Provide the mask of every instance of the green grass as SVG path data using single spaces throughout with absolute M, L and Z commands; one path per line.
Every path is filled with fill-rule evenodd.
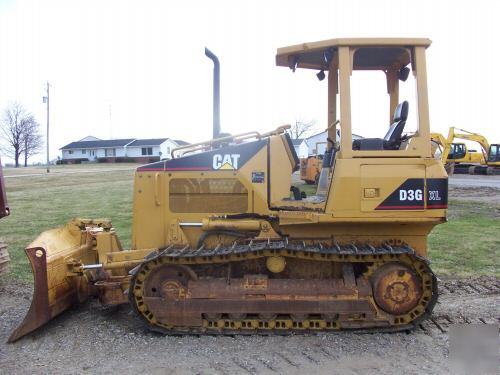
M 316 194 L 317 189 L 317 185 L 300 184 L 302 185 L 297 185 L 302 192 L 303 190 L 306 194 L 306 196 L 311 196 Z
M 87 169 L 114 169 L 114 170 L 126 168 L 132 168 L 136 167 L 141 164 L 135 163 L 115 163 L 117 164 L 109 163 L 85 163 L 81 164 L 75 164 L 55 165 L 51 165 L 50 170 L 51 172 L 80 171 Z M 15 168 L 11 166 L 4 167 L 3 171 L 5 175 L 17 175 L 31 173 L 46 173 L 46 165 L 30 165 L 27 167 L 23 167 Z
M 452 199 L 449 203 L 448 223 L 437 226 L 432 232 L 429 238 L 429 250 L 433 268 L 438 274 L 447 275 L 469 276 L 476 275 L 489 275 L 500 276 L 500 205 Z
M 451 199 L 448 214 L 448 222 L 435 227 L 429 237 L 429 251 L 433 270 L 439 274 L 444 275 L 471 276 L 476 275 L 489 275 L 500 276 L 500 204 L 491 204 L 472 201 L 457 200 Z M 316 185 L 310 185 L 300 183 L 296 185 L 309 196 L 314 195 L 316 191 Z
M 11 260 L 9 276 L 25 280 L 32 280 L 29 262 L 24 253 L 24 248 L 40 233 L 45 230 L 62 225 L 73 217 L 90 218 L 107 218 L 111 219 L 124 246 L 130 246 L 132 208 L 133 170 L 117 170 L 97 173 L 65 174 L 55 174 L 28 177 L 6 178 L 7 192 L 11 215 L 0 222 L 0 238 L 7 242 Z M 89 167 L 81 166 L 82 170 Z
M 108 165 L 112 171 L 72 174 L 55 173 L 26 177 L 6 178 L 7 192 L 12 214 L 0 222 L 0 237 L 8 243 L 11 260 L 9 277 L 25 280 L 32 280 L 29 263 L 24 253 L 24 248 L 42 231 L 62 225 L 74 217 L 99 218 L 111 218 L 124 247 L 130 246 L 132 208 L 133 169 L 123 170 L 124 165 Z M 430 255 L 434 268 L 439 274 L 460 275 L 500 275 L 498 264 L 500 257 L 500 205 L 452 200 L 450 203 L 449 222 L 436 227 L 430 235 Z M 308 195 L 314 194 L 316 187 L 303 185 L 299 188 L 307 191 Z M 91 166 L 70 166 L 73 171 L 87 171 Z M 13 175 L 7 168 L 5 175 Z

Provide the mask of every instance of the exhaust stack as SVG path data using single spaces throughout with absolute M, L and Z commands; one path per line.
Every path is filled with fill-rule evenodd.
M 207 48 L 205 46 L 205 55 L 212 60 L 214 65 L 213 76 L 213 139 L 219 138 L 220 133 L 220 65 L 219 60 L 215 54 Z

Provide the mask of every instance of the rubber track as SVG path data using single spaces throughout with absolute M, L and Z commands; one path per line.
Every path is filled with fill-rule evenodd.
M 318 332 L 318 329 L 311 330 L 305 329 L 252 329 L 200 328 L 191 328 L 173 329 L 151 324 L 148 320 L 137 308 L 133 291 L 137 275 L 145 265 L 155 263 L 159 260 L 163 263 L 190 265 L 203 264 L 226 263 L 275 255 L 320 261 L 333 261 L 359 263 L 367 262 L 371 263 L 377 262 L 396 261 L 406 257 L 414 263 L 421 264 L 424 273 L 428 274 L 432 280 L 431 298 L 426 305 L 424 313 L 415 318 L 411 323 L 396 325 L 389 327 L 362 328 L 350 329 L 359 332 L 388 332 L 407 331 L 416 328 L 421 322 L 429 317 L 437 301 L 438 293 L 437 278 L 430 268 L 428 259 L 418 255 L 412 248 L 406 245 L 398 246 L 392 246 L 386 243 L 379 247 L 375 247 L 369 244 L 358 244 L 340 245 L 335 242 L 331 244 L 321 243 L 307 243 L 303 241 L 273 240 L 257 240 L 242 244 L 236 241 L 230 246 L 219 245 L 212 249 L 205 249 L 203 246 L 197 249 L 173 245 L 152 254 L 145 258 L 144 262 L 129 272 L 132 276 L 129 292 L 129 299 L 135 311 L 146 323 L 150 330 L 166 334 L 204 334 L 215 335 L 254 334 L 281 334 Z

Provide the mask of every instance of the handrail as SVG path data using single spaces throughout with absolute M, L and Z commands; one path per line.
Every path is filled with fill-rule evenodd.
M 331 128 L 336 126 L 336 125 L 340 123 L 340 121 L 338 118 L 337 120 L 328 126 L 327 127 L 326 131 L 330 130 Z
M 282 125 L 275 129 L 275 130 L 265 133 L 261 135 L 262 138 L 266 138 L 271 136 L 274 135 L 278 135 L 283 133 L 287 130 L 291 128 L 291 125 L 287 124 L 286 125 Z
M 171 151 L 171 157 L 174 158 L 185 155 L 185 154 L 207 149 L 211 146 L 225 141 L 242 141 L 246 139 L 255 138 L 260 139 L 269 137 L 273 135 L 277 135 L 283 133 L 290 128 L 290 125 L 283 125 L 272 131 L 267 133 L 261 134 L 255 131 L 243 133 L 235 135 L 231 135 L 215 139 L 210 140 L 188 145 L 182 146 L 175 148 Z M 183 150 L 186 150 L 181 154 L 176 156 L 176 153 Z

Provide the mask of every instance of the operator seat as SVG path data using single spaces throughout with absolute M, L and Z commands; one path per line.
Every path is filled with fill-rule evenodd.
M 402 140 L 402 135 L 408 115 L 409 109 L 409 105 L 407 101 L 404 101 L 396 107 L 393 118 L 393 122 L 390 127 L 384 138 L 366 138 L 353 141 L 353 150 L 397 150 L 400 148 Z

